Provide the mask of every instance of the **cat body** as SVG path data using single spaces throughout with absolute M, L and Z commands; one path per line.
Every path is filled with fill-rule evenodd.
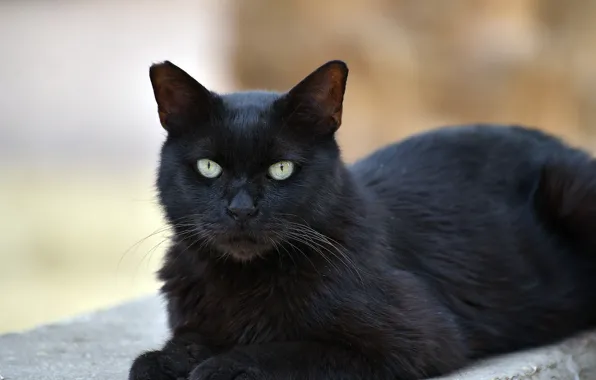
M 453 127 L 422 133 L 388 146 L 349 166 L 342 162 L 334 134 L 341 123 L 341 109 L 347 74 L 345 64 L 335 60 L 319 68 L 287 93 L 250 92 L 225 95 L 211 93 L 169 62 L 152 67 L 151 75 L 162 124 L 167 131 L 157 182 L 162 205 L 175 234 L 160 272 L 172 336 L 162 349 L 141 354 L 133 363 L 130 380 L 229 379 L 418 379 L 450 373 L 480 358 L 551 343 L 596 325 L 596 255 L 596 163 L 588 155 L 538 131 L 525 128 L 484 125 Z

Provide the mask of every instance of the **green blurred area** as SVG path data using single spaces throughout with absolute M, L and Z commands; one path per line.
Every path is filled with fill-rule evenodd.
M 39 176 L 32 178 L 14 171 L 2 170 L 0 186 L 0 274 L 0 332 L 26 328 L 97 308 L 109 306 L 140 295 L 155 291 L 158 285 L 154 280 L 153 273 L 159 264 L 163 250 L 167 245 L 168 230 L 162 229 L 163 223 L 152 192 L 152 179 L 150 175 L 131 176 L 125 180 L 81 173 L 54 173 L 51 177 Z

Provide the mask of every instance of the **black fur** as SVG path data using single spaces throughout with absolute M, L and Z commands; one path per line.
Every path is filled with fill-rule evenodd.
M 341 122 L 341 103 L 348 69 L 336 62 L 323 67 L 289 94 L 253 92 L 218 95 L 210 93 L 168 62 L 152 70 L 152 78 L 167 138 L 163 147 L 158 182 L 161 203 L 176 234 L 160 272 L 173 337 L 161 350 L 145 353 L 134 361 L 129 380 L 220 379 L 418 379 L 452 372 L 479 358 L 552 343 L 596 325 L 596 160 L 539 131 L 524 128 L 481 125 L 446 128 L 420 134 L 380 150 L 349 167 L 343 164 L 333 134 Z M 258 209 L 258 215 L 241 226 L 224 211 L 241 191 Z M 298 172 L 282 182 L 267 177 L 267 167 L 278 160 L 290 160 L 296 163 Z M 222 175 L 212 180 L 199 175 L 194 166 L 199 158 L 209 158 L 223 166 Z M 160 86 L 169 86 L 183 96 L 172 100 Z

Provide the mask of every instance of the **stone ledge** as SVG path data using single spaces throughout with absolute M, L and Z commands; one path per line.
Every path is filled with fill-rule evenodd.
M 126 379 L 130 362 L 139 352 L 157 346 L 166 338 L 165 323 L 161 301 L 155 296 L 134 301 L 118 307 L 20 333 L 13 333 L 0 336 L 0 380 L 53 380 Z M 589 380 L 596 379 L 596 333 L 586 333 L 557 345 L 489 360 L 440 380 Z

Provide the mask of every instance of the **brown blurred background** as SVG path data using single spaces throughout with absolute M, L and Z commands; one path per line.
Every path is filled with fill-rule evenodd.
M 158 285 L 153 278 L 168 236 L 155 201 L 153 173 L 162 136 L 147 74 L 149 63 L 169 58 L 211 89 L 224 92 L 255 87 L 285 90 L 328 59 L 344 59 L 351 68 L 340 138 L 346 160 L 354 160 L 372 149 L 415 132 L 443 125 L 477 122 L 520 123 L 545 129 L 593 151 L 596 146 L 596 23 L 596 1 L 517 0 L 250 0 L 79 0 L 33 1 L 3 0 L 0 4 L 0 231 L 0 332 L 21 329 L 116 303 L 154 291 Z

